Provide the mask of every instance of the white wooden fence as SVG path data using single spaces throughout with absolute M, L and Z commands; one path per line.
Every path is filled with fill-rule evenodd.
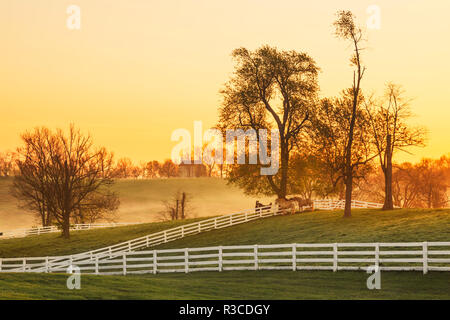
M 322 199 L 324 200 L 314 200 L 314 209 L 329 210 L 344 209 L 345 207 L 345 200 L 344 200 Z M 351 208 L 356 208 L 354 209 L 363 208 L 382 208 L 384 204 L 362 201 L 356 200 L 352 200 L 351 204 Z
M 425 274 L 429 271 L 450 271 L 450 242 L 408 242 L 404 243 L 338 243 L 316 244 L 280 244 L 258 245 L 220 246 L 210 247 L 141 251 L 114 253 L 106 260 L 101 260 L 98 255 L 94 259 L 76 262 L 72 260 L 63 268 L 48 257 L 26 258 L 20 260 L 13 258 L 0 259 L 0 272 L 54 272 L 65 273 L 69 265 L 78 267 L 81 273 L 102 274 L 124 274 L 160 273 L 212 271 L 251 270 L 328 270 L 332 271 L 347 270 L 366 270 L 370 267 L 377 266 L 383 271 L 421 271 Z
M 28 229 L 16 229 L 2 232 L 0 229 L 0 239 L 18 238 L 33 235 L 37 235 L 62 231 L 57 226 L 49 226 L 47 227 L 40 227 Z M 345 200 L 322 199 L 324 200 L 314 200 L 313 209 L 328 210 L 344 209 L 345 205 Z M 93 224 L 78 224 L 72 225 L 70 229 L 74 231 L 83 230 L 87 230 L 97 228 L 115 227 L 118 226 L 134 225 L 139 223 L 97 223 Z M 352 200 L 352 208 L 382 208 L 383 204 L 362 201 L 356 200 Z M 312 209 L 312 207 L 303 207 L 303 209 Z
M 263 207 L 249 209 L 241 212 L 215 217 L 184 225 L 148 235 L 110 246 L 90 251 L 67 256 L 45 257 L 45 259 L 51 266 L 52 270 L 64 271 L 70 264 L 81 264 L 98 260 L 99 261 L 111 259 L 117 255 L 120 255 L 172 241 L 191 235 L 203 232 L 227 227 L 259 219 L 286 213 L 288 209 L 280 209 L 276 206 L 267 206 Z M 24 257 L 19 258 L 8 258 L 11 263 L 15 263 L 27 266 L 28 261 L 39 261 L 44 258 Z M 327 210 L 328 204 L 333 204 L 335 200 L 328 200 L 326 205 L 321 202 L 324 200 L 315 200 L 319 204 L 314 208 Z M 42 266 L 41 269 L 35 271 L 46 271 Z M 354 203 L 359 206 L 362 202 Z M 367 206 L 372 203 L 366 203 Z
M 0 239 L 19 238 L 34 235 L 39 235 L 48 233 L 61 232 L 61 230 L 56 226 L 48 226 L 46 227 L 40 227 L 25 229 L 18 229 L 7 231 L 3 231 L 0 235 Z M 139 223 L 95 223 L 91 224 L 75 224 L 70 226 L 70 230 L 74 231 L 83 230 L 88 230 L 92 229 L 114 227 L 121 226 L 134 225 Z
M 91 262 L 95 260 L 103 260 L 112 259 L 114 256 L 148 247 L 154 246 L 176 240 L 191 235 L 216 229 L 219 229 L 267 217 L 284 214 L 284 210 L 278 209 L 278 207 L 266 206 L 264 207 L 254 208 L 240 212 L 207 219 L 158 232 L 107 247 L 68 256 L 45 257 L 46 261 L 52 266 L 52 270 L 65 270 L 70 264 L 81 264 L 84 262 Z M 42 260 L 44 258 L 25 257 L 20 258 L 8 258 L 8 261 L 26 265 L 30 262 Z

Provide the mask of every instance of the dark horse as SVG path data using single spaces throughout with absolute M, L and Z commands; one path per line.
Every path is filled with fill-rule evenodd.
M 262 203 L 257 200 L 255 206 L 255 212 L 261 213 L 261 209 L 257 209 L 260 208 L 265 207 L 272 206 L 272 203 L 271 203 L 267 205 L 262 204 Z

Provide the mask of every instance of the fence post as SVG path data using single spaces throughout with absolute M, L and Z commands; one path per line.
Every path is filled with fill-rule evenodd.
M 130 251 L 132 251 L 131 246 L 131 241 L 132 240 L 128 241 L 128 251 L 132 252 Z
M 427 274 L 428 272 L 428 244 L 427 242 L 423 242 L 423 274 Z
M 153 250 L 153 274 L 156 274 L 157 272 L 157 251 L 155 250 Z
M 2 270 L 2 258 L 0 258 L 0 273 Z
M 379 251 L 380 253 L 379 247 L 379 243 L 376 243 L 375 246 L 375 265 L 378 269 L 379 265 Z
M 219 272 L 222 272 L 223 268 L 223 251 L 222 246 L 219 246 L 219 254 L 218 258 L 219 262 Z
M 26 270 L 26 259 L 23 259 L 22 271 L 25 272 Z
M 167 241 L 167 233 L 168 232 L 164 231 L 164 243 L 168 242 Z
M 96 256 L 95 263 L 95 274 L 97 274 L 98 276 L 99 272 L 98 257 L 99 256 Z
M 189 258 L 188 254 L 189 256 L 188 248 L 185 248 L 185 253 L 184 251 L 185 257 L 185 273 L 189 273 Z
M 184 226 L 182 226 L 181 229 L 181 237 L 184 237 Z
M 45 259 L 45 273 L 48 273 L 49 271 L 49 262 L 48 255 Z
M 127 268 L 126 263 L 126 253 L 123 253 L 122 257 L 123 261 L 123 275 L 126 275 L 126 266 Z
M 245 220 L 247 223 L 248 219 L 248 212 L 245 212 Z
M 258 245 L 254 245 L 254 269 L 257 270 L 259 269 L 258 260 Z
M 199 222 L 198 225 L 198 233 L 201 233 L 201 222 Z
M 146 247 L 150 246 L 149 245 L 149 237 L 147 234 L 146 241 Z
M 297 268 L 296 263 L 297 256 L 296 251 L 296 244 L 293 244 L 292 247 L 292 271 L 296 271 Z
M 333 245 L 333 272 L 337 272 L 338 268 L 338 245 L 339 244 L 335 243 Z
M 214 221 L 214 229 L 217 229 L 217 218 L 215 218 Z

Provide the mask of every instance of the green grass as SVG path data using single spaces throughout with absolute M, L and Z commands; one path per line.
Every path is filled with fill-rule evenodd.
M 353 217 L 349 219 L 342 218 L 342 211 L 325 211 L 307 212 L 290 216 L 284 216 L 272 217 L 191 236 L 161 245 L 156 248 L 178 248 L 223 245 L 252 244 L 301 243 L 367 242 L 449 241 L 450 237 L 450 209 L 433 210 L 405 209 L 385 212 L 380 210 L 370 209 L 353 210 Z M 63 255 L 77 253 L 100 248 L 173 227 L 197 220 L 190 220 L 183 222 L 168 222 L 74 232 L 70 240 L 62 240 L 57 233 L 52 234 L 0 241 L 0 257 L 41 256 Z
M 108 246 L 140 237 L 185 224 L 199 221 L 206 218 L 198 218 L 194 219 L 189 219 L 182 221 L 175 221 L 151 223 L 119 227 L 71 232 L 71 236 L 69 240 L 62 239 L 59 233 L 53 233 L 13 239 L 0 240 L 0 257 L 16 257 L 45 256 L 66 255 L 79 253 Z
M 169 179 L 155 179 L 147 180 L 125 179 L 117 180 L 112 189 L 118 193 L 121 203 L 116 216 L 118 222 L 153 222 L 159 219 L 159 213 L 164 207 L 161 201 L 171 199 L 177 190 L 184 191 L 191 195 L 190 212 L 191 217 L 201 217 L 236 212 L 254 206 L 256 198 L 244 196 L 240 189 L 226 184 L 226 180 L 215 178 L 173 178 Z M 0 178 L 0 231 L 21 228 L 27 228 L 39 224 L 31 213 L 17 207 L 17 200 L 8 193 L 12 182 L 12 178 Z M 265 203 L 273 200 L 257 198 Z
M 385 242 L 436 241 L 450 241 L 450 209 L 427 210 L 423 209 L 405 209 L 389 211 L 384 211 L 372 209 L 361 209 L 352 211 L 352 217 L 348 219 L 342 217 L 343 211 L 327 211 L 307 212 L 290 216 L 280 216 L 263 219 L 244 224 L 196 235 L 161 245 L 157 248 L 176 248 L 227 245 L 293 243 L 323 243 L 346 242 Z
M 385 272 L 381 274 L 381 290 L 368 290 L 366 286 L 367 274 L 363 272 L 328 272 L 324 271 L 314 272 L 270 271 L 235 271 L 233 272 L 208 272 L 184 274 L 164 274 L 140 276 L 103 276 L 81 275 L 81 290 L 67 290 L 66 285 L 67 275 L 57 274 L 2 274 L 0 278 L 0 299 L 174 299 L 315 299 L 450 299 L 450 284 L 449 275 L 445 273 L 431 273 L 424 275 L 418 272 Z
M 367 290 L 366 285 L 367 273 L 340 271 L 335 273 L 328 271 L 248 271 L 234 272 L 204 272 L 185 274 L 174 274 L 111 276 L 82 275 L 82 290 L 67 290 L 65 283 L 67 276 L 55 274 L 0 274 L 0 299 L 450 299 L 450 278 L 448 273 L 431 272 L 425 276 L 418 272 L 382 272 L 382 290 Z M 378 210 L 354 210 L 352 219 L 343 219 L 341 211 L 328 212 L 322 211 L 268 218 L 192 236 L 162 245 L 157 248 L 175 248 L 243 244 L 342 242 L 439 241 L 450 241 L 450 210 L 437 210 L 397 210 L 386 212 Z M 74 253 L 88 250 L 127 240 L 178 225 L 180 221 L 76 232 L 68 242 L 55 234 L 0 241 L 0 257 L 14 257 L 28 255 L 37 256 Z

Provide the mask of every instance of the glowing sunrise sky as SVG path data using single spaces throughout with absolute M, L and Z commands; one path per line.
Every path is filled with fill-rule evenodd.
M 352 71 L 349 65 L 350 47 L 333 36 L 334 13 L 342 8 L 352 10 L 364 27 L 368 18 L 367 7 L 374 4 L 381 8 L 381 30 L 368 30 L 368 40 L 363 56 L 367 71 L 362 85 L 365 92 L 381 93 L 386 82 L 391 81 L 402 85 L 409 97 L 414 98 L 411 108 L 416 115 L 412 122 L 427 126 L 430 132 L 428 148 L 412 150 L 416 155 L 403 155 L 396 160 L 417 160 L 424 156 L 437 157 L 449 152 L 450 95 L 449 91 L 450 61 L 450 1 L 400 0 L 304 1 L 296 0 L 73 0 L 1 0 L 0 5 L 0 109 L 0 151 L 13 150 L 20 142 L 19 134 L 36 126 L 67 128 L 71 122 L 93 135 L 96 144 L 105 146 L 116 153 L 117 157 L 127 156 L 137 161 L 168 158 L 175 143 L 170 140 L 172 131 L 178 128 L 193 130 L 193 120 L 202 120 L 206 129 L 217 122 L 217 108 L 221 99 L 218 92 L 234 70 L 230 54 L 233 49 L 242 46 L 252 49 L 267 44 L 283 49 L 308 52 L 322 69 L 320 76 L 321 96 L 332 96 L 351 85 Z M 81 7 L 81 30 L 69 30 L 66 26 L 66 9 L 71 3 Z

